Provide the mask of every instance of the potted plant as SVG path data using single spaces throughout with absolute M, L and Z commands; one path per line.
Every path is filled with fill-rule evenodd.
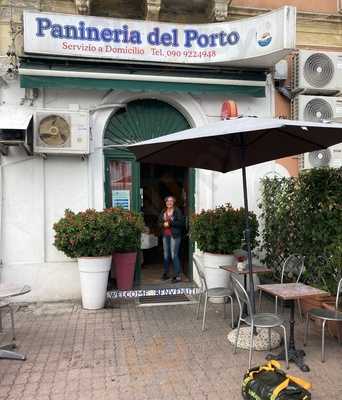
M 207 211 L 202 210 L 199 214 L 194 214 L 191 219 L 190 229 L 191 237 L 196 242 L 199 249 L 204 252 L 203 257 L 203 261 L 208 287 L 229 287 L 229 273 L 219 268 L 222 265 L 236 265 L 234 250 L 240 247 L 243 240 L 245 224 L 244 208 L 235 209 L 228 203 Z M 251 231 L 251 244 L 255 247 L 258 228 L 258 224 L 256 216 L 252 211 L 249 215 Z
M 247 265 L 246 263 L 247 259 L 247 251 L 246 251 L 243 249 L 235 249 L 233 253 L 237 262 L 237 267 L 238 271 L 242 271 L 246 269 Z
M 115 247 L 115 222 L 110 213 L 103 211 L 97 211 L 93 209 L 75 213 L 67 209 L 65 212 L 64 217 L 54 224 L 55 236 L 54 244 L 57 249 L 63 252 L 66 256 L 77 259 L 80 275 L 82 302 L 83 308 L 88 309 L 99 309 L 104 307 L 107 286 L 108 276 L 111 265 L 112 252 Z
M 329 304 L 335 299 L 336 287 L 338 276 L 337 271 L 341 268 L 341 262 L 335 261 L 337 256 L 330 257 L 338 249 L 342 240 L 342 168 L 315 168 L 302 172 L 298 177 L 284 178 L 266 178 L 263 182 L 263 188 L 260 207 L 263 225 L 262 234 L 262 247 L 265 264 L 273 270 L 273 277 L 278 278 L 283 261 L 289 254 L 300 254 L 305 256 L 305 268 L 302 278 L 303 282 L 331 293 L 326 296 L 312 296 L 301 299 L 302 311 L 306 312 L 313 308 L 322 308 L 324 303 Z
M 336 238 L 336 241 L 329 246 L 328 250 L 330 255 L 328 259 L 328 270 L 325 276 L 324 282 L 325 290 L 328 290 L 334 296 L 330 299 L 326 299 L 322 304 L 323 308 L 330 310 L 335 310 L 336 304 L 336 299 L 337 287 L 339 282 L 342 277 L 342 234 Z M 328 321 L 328 329 L 331 335 L 333 336 L 342 338 L 342 323 L 332 322 L 334 321 Z
M 137 257 L 137 253 L 141 245 L 141 236 L 144 226 L 142 215 L 120 208 L 113 208 L 106 211 L 112 215 L 113 220 L 115 220 L 115 231 L 113 259 L 113 265 L 115 269 L 116 282 L 118 289 L 125 290 L 131 289 L 133 287 L 133 283 L 135 267 Z

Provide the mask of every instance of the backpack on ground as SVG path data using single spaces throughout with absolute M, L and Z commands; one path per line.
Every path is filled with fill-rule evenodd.
M 280 369 L 280 365 L 276 360 L 272 360 L 265 364 L 251 369 L 247 371 L 243 379 L 242 392 L 243 398 L 246 400 L 311 400 L 311 394 L 309 391 L 311 384 L 303 379 L 286 374 L 283 370 Z

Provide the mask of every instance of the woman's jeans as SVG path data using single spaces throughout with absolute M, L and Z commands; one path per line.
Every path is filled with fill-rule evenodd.
M 168 275 L 169 269 L 170 258 L 172 259 L 173 263 L 174 272 L 174 276 L 180 276 L 181 272 L 181 269 L 179 257 L 179 252 L 181 240 L 181 237 L 174 238 L 171 236 L 163 236 L 163 263 L 164 273 Z

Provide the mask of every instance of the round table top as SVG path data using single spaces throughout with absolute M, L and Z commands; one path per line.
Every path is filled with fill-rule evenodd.
M 30 292 L 32 288 L 28 285 L 7 284 L 0 283 L 0 299 L 3 298 L 12 297 L 16 296 L 23 295 Z

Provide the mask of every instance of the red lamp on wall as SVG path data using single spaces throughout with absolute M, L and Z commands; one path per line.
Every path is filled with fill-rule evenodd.
M 238 111 L 236 102 L 232 100 L 226 100 L 222 103 L 221 112 L 221 120 L 224 120 L 238 117 Z

